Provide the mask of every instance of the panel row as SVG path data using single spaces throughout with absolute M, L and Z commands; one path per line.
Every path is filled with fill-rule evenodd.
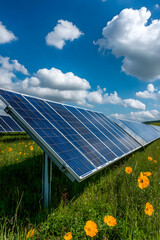
M 150 143 L 155 140 L 159 138 L 160 138 L 160 132 L 158 131 L 150 125 L 139 122 L 130 121 L 126 120 L 118 119 L 113 118 L 113 119 L 118 126 L 119 126 L 129 134 L 138 142 L 143 146 L 144 146 L 149 143 Z
M 141 145 L 136 140 L 103 114 L 57 103 L 8 91 L 0 90 L 0 94 L 4 102 L 11 107 L 12 114 L 21 122 L 21 126 L 25 126 L 26 130 L 31 133 L 34 140 L 38 139 L 42 146 L 45 146 L 52 156 L 68 169 L 67 170 L 78 180 L 81 180 L 103 168 L 109 164 L 117 160 L 141 147 Z
M 23 132 L 22 128 L 9 116 L 2 115 L 1 117 L 0 115 L 0 132 Z

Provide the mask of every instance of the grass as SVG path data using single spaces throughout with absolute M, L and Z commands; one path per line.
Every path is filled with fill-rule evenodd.
M 98 234 L 92 239 L 109 240 L 160 240 L 160 181 L 158 173 L 160 166 L 160 140 L 156 141 L 144 148 L 131 155 L 126 157 L 81 183 L 72 182 L 63 174 L 59 170 L 55 165 L 53 168 L 52 191 L 52 202 L 51 209 L 42 210 L 41 205 L 42 163 L 43 151 L 25 134 L 1 134 L 0 137 L 0 239 L 13 240 L 17 240 L 26 239 L 27 233 L 31 228 L 35 228 L 35 233 L 31 239 L 57 240 L 64 239 L 64 235 L 68 232 L 72 232 L 74 240 L 79 239 L 83 240 L 92 238 L 86 236 L 84 229 L 87 220 L 92 220 L 98 225 Z M 150 182 L 149 186 L 143 190 L 138 187 L 138 178 L 141 171 L 146 172 L 150 171 L 152 174 L 149 178 Z M 103 220 L 105 215 L 111 215 L 115 217 L 117 221 L 117 225 L 113 228 L 106 225 Z M 153 216 L 146 215 L 144 211 L 146 202 L 150 202 L 154 208 Z M 128 166 L 132 167 L 133 171 L 131 174 L 127 174 L 124 168 Z M 151 156 L 153 160 L 149 161 L 147 156 Z M 29 150 L 31 145 L 34 151 Z M 12 152 L 7 150 L 12 147 Z M 157 159 L 157 163 L 153 162 Z

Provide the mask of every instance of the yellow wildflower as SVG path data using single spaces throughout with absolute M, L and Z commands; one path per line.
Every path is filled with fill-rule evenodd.
M 31 146 L 29 147 L 32 152 L 33 148 L 33 147 Z
M 84 228 L 85 231 L 87 236 L 93 237 L 96 236 L 96 235 L 98 232 L 97 224 L 94 222 L 90 220 L 89 219 L 86 223 L 85 227 Z
M 159 161 L 155 160 L 154 163 L 157 163 Z
M 132 157 L 134 157 L 134 154 L 132 154 Z
M 151 172 L 143 172 L 143 175 L 149 177 L 147 176 L 151 176 Z
M 117 223 L 116 219 L 112 216 L 108 215 L 104 217 L 104 221 L 108 226 L 112 226 L 112 227 L 116 225 Z
M 142 188 L 146 188 L 149 184 L 149 180 L 147 176 L 144 176 L 142 172 L 141 171 L 140 176 L 138 179 L 138 184 L 139 188 L 144 189 Z
M 19 154 L 22 154 L 22 152 L 19 152 Z
M 12 148 L 8 148 L 8 151 L 11 152 L 12 150 Z
M 30 238 L 34 235 L 35 229 L 31 229 L 28 233 L 26 237 L 26 239 Z
M 67 240 L 73 239 L 72 238 L 72 236 L 71 232 L 69 232 L 65 234 L 64 239 Z
M 154 210 L 152 204 L 151 204 L 148 202 L 147 201 L 145 208 L 145 210 L 144 210 L 147 215 L 150 216 L 151 216 Z
M 148 160 L 151 161 L 153 160 L 152 157 L 148 157 Z
M 27 147 L 27 145 L 24 146 Z
M 0 152 L 3 153 L 4 153 L 4 149 L 3 151 Z
M 131 174 L 132 172 L 132 168 L 130 167 L 126 167 L 125 170 L 126 173 Z

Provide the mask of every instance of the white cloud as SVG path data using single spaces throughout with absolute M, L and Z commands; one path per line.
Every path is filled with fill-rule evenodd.
M 10 58 L 8 57 L 4 57 L 0 56 L 0 69 L 2 69 L 9 72 L 19 72 L 25 75 L 28 75 L 29 74 L 26 68 L 22 65 L 16 60 L 10 60 Z
M 62 20 L 58 20 L 58 24 L 54 27 L 53 31 L 48 33 L 46 37 L 46 41 L 47 45 L 53 46 L 59 49 L 62 49 L 66 43 L 66 41 L 73 41 L 74 39 L 78 39 L 82 34 L 83 36 L 83 32 L 82 32 L 76 27 L 77 26 L 72 24 L 74 23 L 67 21 L 65 21 L 61 19 Z
M 131 99 L 121 99 L 116 91 L 114 91 L 114 93 L 107 94 L 109 93 L 104 93 L 106 89 L 102 90 L 99 86 L 97 90 L 98 91 L 89 92 L 87 97 L 89 101 L 89 102 L 93 103 L 102 104 L 118 104 L 125 107 L 132 107 L 130 108 L 145 110 L 146 107 L 144 103 L 140 102 L 139 100 Z
M 160 19 L 153 20 L 149 20 L 151 16 L 151 12 L 144 7 L 140 8 L 142 9 L 137 10 L 129 9 L 125 9 L 120 12 L 120 14 L 115 16 L 112 20 L 107 23 L 106 27 L 104 27 L 102 32 L 103 38 L 98 40 L 99 41 L 94 42 L 95 45 L 99 45 L 99 49 L 111 50 L 112 54 L 118 58 L 123 57 L 122 65 L 121 70 L 127 74 L 131 75 L 143 80 L 148 81 L 153 81 L 160 78 L 160 56 L 159 52 L 160 48 Z
M 8 43 L 12 41 L 17 39 L 14 34 L 10 31 L 6 29 L 6 28 L 2 23 L 0 20 L 0 44 Z
M 90 89 L 91 87 L 89 83 L 86 79 L 78 77 L 71 72 L 64 73 L 60 70 L 55 68 L 47 69 L 46 68 L 40 69 L 30 77 L 26 77 L 24 80 L 20 80 L 16 77 L 16 73 L 20 72 L 25 75 L 29 75 L 27 69 L 16 60 L 11 60 L 7 57 L 0 56 L 0 87 L 13 90 L 19 92 L 52 100 L 63 102 L 72 102 L 84 106 L 93 107 L 92 103 L 101 104 L 117 104 L 125 107 L 129 107 L 137 109 L 145 109 L 145 104 L 137 100 L 133 99 L 121 99 L 116 91 L 110 94 L 106 93 L 106 88 L 101 89 L 99 85 L 97 88 L 97 91 L 91 91 Z
M 141 91 L 137 92 L 136 91 L 136 96 L 140 98 L 149 99 L 158 99 L 156 98 L 160 97 L 160 91 L 157 91 L 157 89 L 155 89 L 153 84 L 148 84 L 147 86 L 147 90 L 146 90 L 142 92 Z
M 128 114 L 112 114 L 111 117 L 113 117 L 121 119 L 125 119 L 137 121 L 143 122 L 144 121 L 148 121 L 152 120 L 150 121 L 160 120 L 160 112 L 159 112 L 156 110 L 149 110 L 151 111 L 146 111 L 132 112 Z

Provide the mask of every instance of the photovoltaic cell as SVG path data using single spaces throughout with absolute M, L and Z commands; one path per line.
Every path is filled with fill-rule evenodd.
M 119 127 L 115 124 L 107 117 L 104 114 L 100 113 L 93 112 L 91 113 L 95 116 L 96 115 L 98 119 L 105 128 L 106 124 L 109 128 L 110 127 L 109 129 L 119 140 L 120 141 L 129 149 L 132 151 L 133 150 L 141 146 L 140 145 L 138 142 L 137 142 Z
M 158 131 L 159 133 L 160 131 L 160 126 L 154 125 L 149 125 Z
M 105 144 L 98 139 L 98 137 L 93 134 L 92 133 L 81 121 L 72 114 L 72 112 L 68 111 L 67 106 L 66 107 L 60 104 L 50 102 L 47 103 L 60 114 L 84 139 L 89 143 L 103 156 L 109 161 L 113 160 L 118 157 L 117 156 L 117 155 L 111 151 L 108 147 L 109 146 L 105 146 Z
M 46 117 L 54 126 L 57 129 L 70 141 L 72 142 L 74 146 L 80 150 L 97 168 L 107 162 L 96 150 L 69 125 L 53 108 L 44 101 L 42 100 L 29 97 L 25 97 L 28 101 Z
M 70 106 L 28 96 L 8 91 L 0 90 L 0 95 L 3 101 L 7 106 L 8 111 L 10 114 L 18 123 L 42 148 L 57 165 L 62 168 L 73 177 L 79 181 L 84 179 L 113 162 L 141 147 L 136 138 L 136 141 L 127 133 L 125 128 L 124 130 L 103 114 Z M 160 133 L 152 127 L 148 131 L 152 137 L 146 140 L 147 137 L 143 136 L 144 141 L 152 141 L 160 136 Z M 132 125 L 127 127 L 124 122 L 123 125 L 132 132 L 134 136 L 139 136 L 137 132 L 141 130 L 137 126 L 132 129 Z M 0 121 L 0 132 L 3 127 Z M 9 127 L 9 121 L 5 123 Z M 5 118 L 0 120 L 4 122 Z M 17 127 L 15 124 L 13 128 Z
M 125 153 L 129 152 L 129 148 L 124 145 L 119 139 L 118 137 L 117 139 L 117 135 L 116 132 L 112 131 L 114 130 L 106 124 L 104 128 L 104 124 L 102 125 L 103 122 L 99 119 L 98 118 L 97 116 L 92 113 L 92 111 L 87 111 L 89 110 L 85 111 L 84 109 L 78 109 L 81 113 L 91 121 L 99 130 L 115 144 L 119 149 Z
M 2 100 L 4 100 L 18 113 L 17 117 L 22 120 L 32 128 L 39 136 L 41 140 L 46 142 L 47 146 L 57 154 L 56 156 L 59 156 L 63 161 L 71 170 L 75 172 L 76 175 L 80 177 L 96 169 L 95 168 L 86 158 L 61 134 L 57 131 L 55 127 L 35 108 L 21 95 L 16 93 L 11 92 L 2 90 L 0 90 L 0 95 L 2 96 Z
M 67 106 L 65 107 L 80 120 L 91 132 L 92 133 L 103 143 L 114 153 L 119 157 L 125 154 L 124 153 L 121 149 L 120 149 L 106 136 L 91 122 L 82 114 L 81 113 L 80 111 L 73 107 Z
M 22 132 L 23 131 L 11 117 L 7 116 L 0 116 L 1 119 L 11 128 L 13 132 Z
M 4 129 L 6 132 L 12 132 L 13 131 L 11 127 L 6 123 L 5 122 L 1 117 L 0 119 L 0 124 Z
M 4 128 L 0 125 L 0 132 L 5 132 Z
M 153 129 L 152 128 L 151 126 L 138 122 L 127 121 L 125 120 L 121 120 L 122 122 L 123 123 L 137 134 L 142 138 L 148 143 L 154 141 L 154 140 L 159 138 L 160 137 L 158 133 Z

